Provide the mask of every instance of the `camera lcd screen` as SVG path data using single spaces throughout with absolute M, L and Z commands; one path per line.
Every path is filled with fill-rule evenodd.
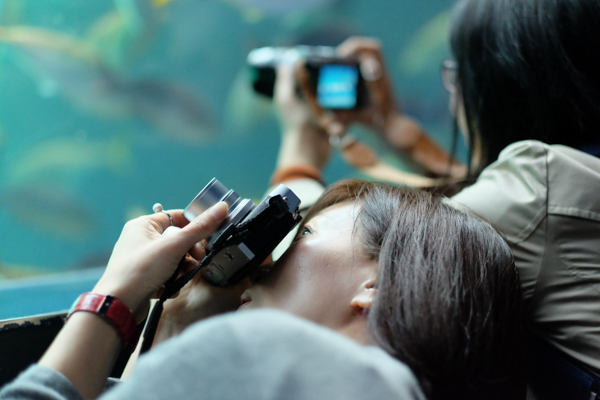
M 331 109 L 351 109 L 357 106 L 357 87 L 359 75 L 358 67 L 351 65 L 324 65 L 320 67 L 317 85 L 317 101 L 321 107 Z

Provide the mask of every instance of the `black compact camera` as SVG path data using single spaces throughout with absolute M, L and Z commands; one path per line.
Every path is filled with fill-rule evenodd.
M 218 230 L 206 240 L 206 257 L 201 263 L 200 272 L 204 279 L 215 286 L 224 286 L 237 283 L 257 268 L 283 239 L 302 219 L 299 213 L 300 199 L 284 185 L 280 185 L 256 205 L 249 199 L 242 198 L 234 191 L 227 188 L 214 177 L 184 210 L 183 215 L 190 221 L 209 208 L 220 201 L 225 201 L 229 207 L 228 215 Z
M 207 282 L 216 286 L 225 286 L 237 283 L 257 269 L 283 239 L 302 220 L 299 212 L 300 200 L 290 189 L 283 185 L 277 187 L 256 205 L 249 199 L 243 199 L 234 191 L 228 189 L 214 177 L 184 210 L 183 215 L 190 221 L 220 201 L 224 201 L 229 205 L 228 215 L 218 230 L 206 239 L 206 255 L 197 267 L 179 276 L 177 271 L 165 284 L 163 293 L 155 305 L 148 319 L 141 348 L 141 353 L 148 351 L 153 342 L 162 312 L 164 302 L 173 296 L 199 272 Z M 163 235 L 179 228 L 173 226 L 164 231 Z
M 265 47 L 252 50 L 247 58 L 252 86 L 257 93 L 272 98 L 274 93 L 274 85 L 276 77 L 276 67 L 281 64 L 291 64 L 300 59 L 304 60 L 309 76 L 309 83 L 316 96 L 318 104 L 324 109 L 341 110 L 359 109 L 368 105 L 368 93 L 364 78 L 361 73 L 357 59 L 336 57 L 335 48 L 326 46 L 296 46 L 291 48 L 283 47 Z

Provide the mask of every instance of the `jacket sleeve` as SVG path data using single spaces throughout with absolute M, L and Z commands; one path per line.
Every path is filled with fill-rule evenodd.
M 13 381 L 4 386 L 0 391 L 0 400 L 83 400 L 83 398 L 67 378 L 58 372 L 42 366 L 37 365 L 33 365 L 23 372 Z
M 453 200 L 463 205 L 490 222 L 504 237 L 512 249 L 526 299 L 531 298 L 540 272 L 545 243 L 544 226 L 548 201 L 548 146 L 538 141 L 523 141 L 512 144 L 502 151 L 498 160 L 486 168 L 475 183 L 454 196 Z
M 130 378 L 105 394 L 100 400 L 116 400 L 137 398 L 150 399 L 248 400 L 362 399 L 366 398 L 398 400 L 409 399 L 425 399 L 414 376 L 407 366 L 394 359 L 378 348 L 362 346 L 328 329 L 279 311 L 271 310 L 245 310 L 216 317 L 194 324 L 179 336 L 165 342 L 140 358 L 138 365 Z

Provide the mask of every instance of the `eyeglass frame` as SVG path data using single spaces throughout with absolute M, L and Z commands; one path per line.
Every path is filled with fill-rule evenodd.
M 448 92 L 453 93 L 456 91 L 457 81 L 457 77 L 458 63 L 453 60 L 446 60 L 442 62 L 440 70 L 442 81 L 444 87 Z

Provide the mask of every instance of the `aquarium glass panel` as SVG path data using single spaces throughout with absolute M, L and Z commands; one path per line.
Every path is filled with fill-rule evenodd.
M 448 101 L 439 76 L 439 64 L 449 56 L 447 34 L 452 0 L 0 0 L 0 226 L 2 230 L 0 245 L 0 319 L 67 309 L 76 293 L 89 290 L 102 271 L 125 222 L 140 215 L 151 213 L 153 204 L 159 201 L 166 208 L 184 208 L 213 176 L 245 198 L 262 199 L 275 164 L 280 137 L 278 121 L 269 98 L 255 94 L 245 59 L 252 49 L 267 46 L 323 45 L 334 46 L 353 35 L 374 36 L 383 42 L 386 64 L 392 76 L 399 108 L 418 119 L 440 144 L 450 148 L 451 130 Z M 350 177 L 362 177 L 334 151 L 324 174 L 328 182 Z M 378 150 L 382 158 L 410 170 L 377 136 L 357 127 L 353 132 Z M 349 108 L 347 91 L 332 100 Z

